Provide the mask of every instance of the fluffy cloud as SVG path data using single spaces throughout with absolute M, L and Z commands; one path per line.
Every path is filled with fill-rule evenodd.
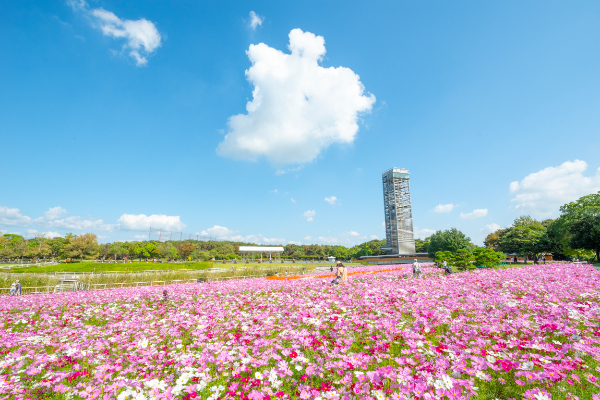
M 473 219 L 483 217 L 487 215 L 489 210 L 485 209 L 476 209 L 469 213 L 460 213 L 460 217 L 464 219 Z
M 105 224 L 102 219 L 92 220 L 88 220 L 78 216 L 65 217 L 66 218 L 49 221 L 40 222 L 40 226 L 69 230 L 73 229 L 76 230 L 84 230 L 91 231 L 95 230 L 110 231 L 115 227 L 113 225 Z
M 359 236 L 359 233 L 355 231 L 351 231 L 347 233 L 351 236 Z
M 276 164 L 301 163 L 312 161 L 325 149 L 335 143 L 351 144 L 359 128 L 357 123 L 360 113 L 370 112 L 375 100 L 374 95 L 366 95 L 358 75 L 348 68 L 322 68 L 319 63 L 326 51 L 324 38 L 298 29 L 290 31 L 288 48 L 292 54 L 286 54 L 263 43 L 251 45 L 247 53 L 252 65 L 246 72 L 247 79 L 254 87 L 252 100 L 246 104 L 247 113 L 229 117 L 227 134 L 216 150 L 218 154 L 238 159 L 253 160 L 264 157 Z
M 0 225 L 11 226 L 25 226 L 36 225 L 47 228 L 53 228 L 75 230 L 100 230 L 107 231 L 112 230 L 114 226 L 105 224 L 102 219 L 92 220 L 88 220 L 78 216 L 74 216 L 58 219 L 68 213 L 65 209 L 59 206 L 51 208 L 47 211 L 43 213 L 43 216 L 35 219 L 21 214 L 19 209 L 0 206 Z M 48 232 L 53 234 L 57 232 Z
M 311 236 L 308 236 L 304 237 L 304 239 L 305 241 L 309 241 L 313 239 L 312 238 Z
M 434 212 L 439 213 L 447 213 L 452 211 L 457 205 L 450 203 L 449 204 L 441 205 L 443 204 L 438 204 L 433 210 Z
M 500 229 L 500 225 L 496 224 L 497 223 L 493 223 L 491 224 L 487 224 L 485 225 L 486 229 L 490 232 L 494 232 Z
M 339 199 L 335 196 L 330 196 L 332 197 L 325 197 L 327 198 L 323 199 L 331 205 L 334 205 Z
M 374 240 L 378 240 L 378 236 L 376 235 L 371 235 L 371 239 Z
M 307 222 L 311 222 L 313 221 L 313 217 L 317 214 L 316 213 L 314 210 L 310 210 L 303 213 L 304 218 L 305 217 L 307 217 Z
M 123 214 L 118 220 L 119 227 L 123 230 L 138 230 L 160 229 L 170 231 L 178 231 L 183 229 L 186 225 L 180 220 L 180 216 L 154 215 L 147 216 L 144 214 L 135 215 L 129 214 Z
M 118 17 L 113 13 L 102 8 L 90 9 L 87 3 L 82 0 L 71 0 L 70 3 L 75 10 L 83 12 L 91 18 L 93 25 L 101 30 L 105 36 L 109 36 L 115 38 L 124 39 L 123 50 L 128 51 L 130 56 L 135 60 L 137 66 L 142 66 L 147 64 L 147 57 L 151 55 L 161 44 L 161 36 L 153 22 L 149 21 L 144 18 L 136 20 L 125 20 Z
M 67 211 L 63 208 L 59 206 L 55 207 L 49 208 L 49 210 L 43 213 L 43 219 L 47 221 L 50 221 L 58 219 L 67 214 Z
M 515 181 L 510 184 L 510 193 L 514 193 L 515 197 L 510 200 L 516 204 L 516 209 L 544 216 L 548 216 L 557 212 L 560 206 L 586 195 L 600 191 L 600 168 L 596 169 L 596 174 L 588 177 L 584 176 L 583 172 L 589 167 L 585 161 L 576 160 L 566 162 L 559 166 L 546 168 L 538 172 L 532 173 L 525 177 L 521 182 Z
M 208 236 L 212 237 L 221 238 L 227 237 L 232 235 L 235 231 L 230 230 L 227 228 L 222 226 L 216 225 L 212 227 L 202 231 L 200 234 L 202 236 Z
M 257 15 L 254 11 L 250 11 L 250 27 L 254 30 L 255 30 L 257 26 L 262 25 L 263 19 Z
M 9 208 L 4 206 L 0 206 L 0 225 L 17 226 L 26 226 L 30 225 L 32 220 L 30 217 L 20 214 L 20 210 L 16 208 Z
M 50 231 L 46 231 L 48 232 L 43 232 L 42 235 L 47 238 L 50 239 L 57 237 L 62 237 L 63 235 L 59 234 L 61 233 Z
M 435 233 L 435 230 L 429 229 L 418 229 L 418 227 L 415 227 L 414 233 L 414 237 L 417 239 L 424 239 L 430 236 Z

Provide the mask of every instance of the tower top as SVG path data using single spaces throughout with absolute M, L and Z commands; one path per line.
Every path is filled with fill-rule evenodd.
M 408 169 L 404 168 L 398 168 L 394 167 L 382 173 L 383 178 L 384 177 L 388 177 L 389 176 L 403 178 L 409 178 L 409 173 Z

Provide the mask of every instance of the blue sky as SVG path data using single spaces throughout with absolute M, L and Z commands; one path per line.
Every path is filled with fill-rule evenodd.
M 508 226 L 518 215 L 527 214 L 540 218 L 557 217 L 559 205 L 600 189 L 599 135 L 600 117 L 600 2 L 497 1 L 481 2 L 410 1 L 388 2 L 138 2 L 80 1 L 4 2 L 0 5 L 0 171 L 0 230 L 32 235 L 95 232 L 106 242 L 148 236 L 148 227 L 265 243 L 321 243 L 350 245 L 384 236 L 381 173 L 392 166 L 409 168 L 416 235 L 423 238 L 435 230 L 458 227 L 479 244 L 492 229 Z

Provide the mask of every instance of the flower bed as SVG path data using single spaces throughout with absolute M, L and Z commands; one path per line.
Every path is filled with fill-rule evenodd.
M 351 276 L 349 285 L 329 286 L 316 279 L 277 281 L 262 279 L 169 286 L 166 299 L 162 288 L 142 288 L 0 298 L 0 398 L 120 398 L 209 399 L 244 398 L 261 400 L 282 398 L 321 399 L 337 398 L 394 399 L 496 399 L 597 399 L 600 352 L 600 274 L 589 266 L 549 265 L 496 270 L 481 270 L 444 276 L 432 269 L 426 279 L 398 279 L 410 272 L 410 266 L 401 270 Z

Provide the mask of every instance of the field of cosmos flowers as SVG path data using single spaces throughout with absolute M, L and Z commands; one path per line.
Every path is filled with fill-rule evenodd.
M 480 270 L 444 276 L 440 270 L 425 266 L 422 279 L 413 279 L 410 267 L 399 269 L 395 266 L 369 268 L 380 273 L 351 275 L 347 285 L 329 285 L 331 278 L 309 276 L 304 279 L 282 280 L 258 279 L 168 286 L 166 299 L 162 287 L 127 288 L 98 291 L 0 298 L 0 399 L 258 399 L 533 399 L 600 399 L 600 273 L 587 266 L 552 264 L 496 270 Z

